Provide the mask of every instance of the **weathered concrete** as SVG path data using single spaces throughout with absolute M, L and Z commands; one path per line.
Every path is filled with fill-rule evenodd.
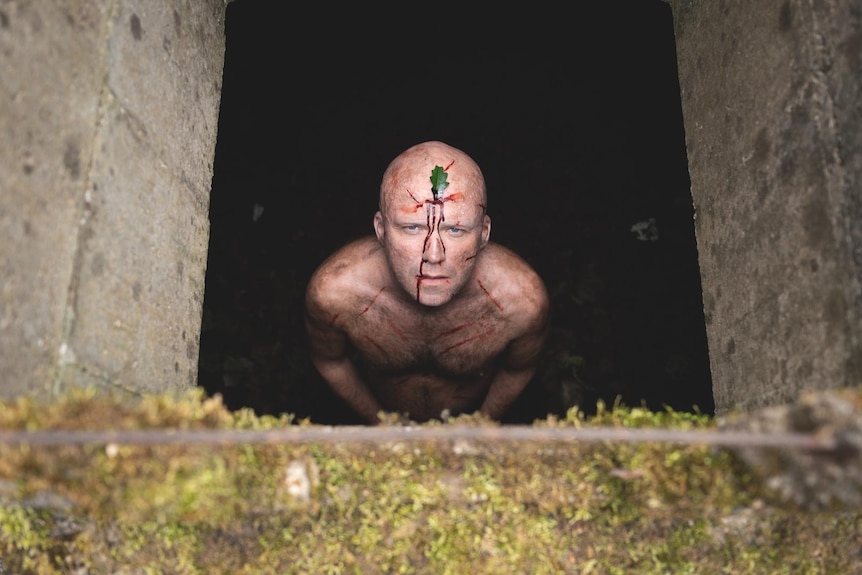
M 180 389 L 196 384 L 198 348 L 208 237 L 208 211 L 224 51 L 224 0 L 173 2 L 165 0 L 47 0 L 39 3 L 0 1 L 0 195 L 0 396 L 49 397 L 68 386 L 95 385 L 140 393 Z
M 681 89 L 711 363 L 716 413 L 780 403 L 796 397 L 801 390 L 857 385 L 860 381 L 860 317 L 862 313 L 862 221 L 860 203 L 862 168 L 862 92 L 862 8 L 856 0 L 722 0 L 672 0 Z

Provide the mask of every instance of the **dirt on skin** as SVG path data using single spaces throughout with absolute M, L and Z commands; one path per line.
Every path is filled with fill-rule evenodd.
M 862 573 L 859 454 L 860 402 L 858 390 L 804 396 L 795 405 L 719 421 L 703 415 L 599 404 L 594 417 L 571 409 L 565 419 L 536 420 L 532 427 L 573 428 L 609 427 L 690 430 L 741 429 L 798 430 L 835 438 L 841 450 L 817 453 L 782 450 L 732 450 L 717 446 L 635 442 L 509 442 L 455 439 L 429 441 L 323 442 L 268 444 L 192 444 L 133 445 L 110 441 L 54 446 L 0 443 L 0 570 L 1 574 L 202 573 L 431 573 L 435 574 L 610 573 Z M 227 411 L 218 397 L 206 398 L 197 391 L 183 397 L 153 396 L 131 402 L 86 390 L 44 405 L 25 399 L 0 404 L 0 430 L 258 430 L 321 426 L 286 415 L 257 417 L 249 410 Z M 469 415 L 421 425 L 457 428 L 498 425 Z M 384 426 L 404 425 L 396 417 L 384 416 Z

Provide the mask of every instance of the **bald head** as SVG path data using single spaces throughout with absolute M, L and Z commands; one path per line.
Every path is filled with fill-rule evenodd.
M 413 146 L 404 151 L 389 164 L 383 176 L 380 191 L 380 210 L 385 213 L 389 204 L 400 196 L 410 196 L 418 202 L 434 199 L 431 179 L 432 171 L 438 166 L 446 170 L 448 186 L 443 195 L 448 196 L 461 195 L 460 199 L 485 206 L 487 205 L 486 189 L 483 175 L 479 167 L 470 156 L 458 149 L 439 141 L 428 141 Z

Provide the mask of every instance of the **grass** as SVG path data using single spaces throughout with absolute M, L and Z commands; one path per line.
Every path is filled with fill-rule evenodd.
M 0 444 L 0 573 L 17 575 L 83 573 L 261 574 L 292 573 L 336 574 L 383 573 L 421 574 L 666 573 L 859 573 L 861 517 L 857 510 L 803 511 L 778 498 L 730 451 L 707 446 L 616 443 L 516 443 L 429 441 L 415 442 L 394 441 L 380 444 L 98 445 L 47 447 Z M 181 397 L 154 396 L 131 402 L 87 390 L 44 404 L 25 399 L 0 404 L 0 429 L 271 429 L 312 423 L 225 409 L 218 397 L 206 398 L 197 390 Z M 595 417 L 571 410 L 566 418 L 535 421 L 534 426 L 607 426 L 709 429 L 716 423 L 706 415 L 599 405 Z M 433 425 L 462 426 L 495 424 L 468 415 Z

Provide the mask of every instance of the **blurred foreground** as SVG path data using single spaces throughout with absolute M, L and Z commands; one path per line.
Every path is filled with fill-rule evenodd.
M 859 451 L 851 444 L 859 435 L 860 401 L 855 391 L 801 398 L 798 405 L 721 423 L 706 415 L 598 404 L 595 416 L 571 410 L 565 419 L 536 420 L 533 427 L 602 426 L 705 430 L 723 427 L 839 434 L 846 449 L 830 454 L 792 453 L 788 450 L 730 450 L 713 446 L 599 442 L 556 443 L 450 440 L 410 442 L 205 445 L 200 444 L 126 445 L 111 442 L 49 447 L 0 443 L 0 574 L 202 573 L 494 573 L 862 573 L 862 543 L 859 499 Z M 47 405 L 24 400 L 0 405 L 0 430 L 279 429 L 288 426 L 320 427 L 285 416 L 256 416 L 250 409 L 231 412 L 219 400 L 195 392 L 181 398 L 147 397 L 134 404 L 82 391 Z M 462 416 L 433 426 L 497 426 L 488 421 Z

